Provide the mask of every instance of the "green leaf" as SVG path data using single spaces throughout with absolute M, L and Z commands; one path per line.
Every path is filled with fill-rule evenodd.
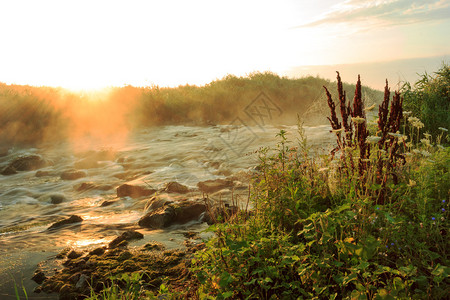
M 233 291 L 227 291 L 229 292 L 222 293 L 222 297 L 225 299 L 229 298 L 233 296 Z

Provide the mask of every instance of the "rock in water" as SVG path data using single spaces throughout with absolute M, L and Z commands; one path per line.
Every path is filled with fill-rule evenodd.
M 26 156 L 22 156 L 17 158 L 10 164 L 15 170 L 20 171 L 26 171 L 35 170 L 43 167 L 47 165 L 46 161 L 40 156 L 38 155 L 28 155 Z
M 165 207 L 161 207 L 156 210 L 151 212 L 147 214 L 138 221 L 138 224 L 143 227 L 154 229 L 159 229 L 164 228 L 170 226 L 173 222 L 176 216 L 174 208 L 170 206 Z
M 55 194 L 50 196 L 50 202 L 53 204 L 59 204 L 67 200 L 66 199 L 64 196 L 64 195 Z
M 63 172 L 60 177 L 61 179 L 66 180 L 74 180 L 82 178 L 87 176 L 86 172 L 78 170 L 70 170 Z
M 206 212 L 206 204 L 196 201 L 182 201 L 182 202 L 171 204 L 157 209 L 148 213 L 138 221 L 138 224 L 143 227 L 154 229 L 159 229 L 167 227 L 174 224 L 182 224 L 199 219 L 202 213 Z
M 1 171 L 2 176 L 3 175 L 12 175 L 17 173 L 17 171 L 29 171 L 38 169 L 46 166 L 48 164 L 47 163 L 41 156 L 37 155 L 28 155 L 26 156 L 22 156 L 15 159 L 7 166 Z
M 118 237 L 117 237 L 112 241 L 108 244 L 109 248 L 113 248 L 117 247 L 120 243 L 124 241 L 128 241 L 137 239 L 141 239 L 144 237 L 143 234 L 133 230 L 128 230 Z
M 128 196 L 132 198 L 137 198 L 145 196 L 149 196 L 155 193 L 157 191 L 153 189 L 151 189 L 145 188 L 145 187 L 126 184 L 123 184 L 117 188 L 117 196 L 120 197 L 124 197 Z
M 231 180 L 217 179 L 215 180 L 208 180 L 203 182 L 199 182 L 197 185 L 202 192 L 207 193 L 213 193 L 225 188 L 228 188 L 233 186 L 233 181 Z
M 8 166 L 4 168 L 1 172 L 1 174 L 6 176 L 9 175 L 13 175 L 18 173 L 17 170 L 10 165 L 8 165 Z
M 49 230 L 53 230 L 61 227 L 65 225 L 77 223 L 82 222 L 83 220 L 80 216 L 74 215 L 73 215 L 71 217 L 55 223 L 51 225 L 48 229 Z
M 30 278 L 38 284 L 42 284 L 47 278 L 42 270 L 38 269 L 39 270 L 36 270 L 32 278 Z
M 188 187 L 177 182 L 169 182 L 166 186 L 165 190 L 170 193 L 177 193 L 184 194 L 189 192 L 189 191 Z

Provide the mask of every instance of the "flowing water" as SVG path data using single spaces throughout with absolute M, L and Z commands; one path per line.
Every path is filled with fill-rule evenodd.
M 18 156 L 37 154 L 49 162 L 49 166 L 33 171 L 23 171 L 13 175 L 0 175 L 0 299 L 13 299 L 13 277 L 21 287 L 21 278 L 32 299 L 52 299 L 54 295 L 39 295 L 30 293 L 36 285 L 30 279 L 39 261 L 50 260 L 65 247 L 88 248 L 106 244 L 126 229 L 136 229 L 145 235 L 144 239 L 131 245 L 140 245 L 150 240 L 162 241 L 168 248 L 181 247 L 184 240 L 182 233 L 188 230 L 200 231 L 206 228 L 206 224 L 196 222 L 163 230 L 147 230 L 135 225 L 143 215 L 148 198 L 133 199 L 128 197 L 117 198 L 116 188 L 123 183 L 142 184 L 160 190 L 169 182 L 177 181 L 193 190 L 186 195 L 164 195 L 173 198 L 201 198 L 202 194 L 196 187 L 198 182 L 233 176 L 238 179 L 251 172 L 258 162 L 257 149 L 264 146 L 275 147 L 279 139 L 275 136 L 282 129 L 288 132 L 287 136 L 295 147 L 297 135 L 297 126 L 266 127 L 230 126 L 196 127 L 178 126 L 167 126 L 152 128 L 131 134 L 125 139 L 106 142 L 88 138 L 74 142 L 48 145 L 30 149 L 11 149 L 0 158 L 0 171 Z M 304 127 L 309 145 L 328 150 L 335 139 L 328 126 Z M 80 215 L 83 219 L 81 225 L 54 231 L 46 230 L 51 224 L 72 215 Z M 73 180 L 61 180 L 61 173 L 78 166 L 88 176 Z M 79 163 L 90 159 L 93 165 L 84 165 Z M 244 179 L 240 190 L 246 195 Z M 111 205 L 101 206 L 106 201 L 111 201 Z

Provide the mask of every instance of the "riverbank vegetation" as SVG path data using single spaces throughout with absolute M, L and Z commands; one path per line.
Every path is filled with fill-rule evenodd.
M 150 126 L 173 125 L 197 125 L 228 124 L 236 118 L 245 115 L 243 109 L 263 91 L 283 112 L 283 118 L 279 120 L 273 119 L 274 123 L 295 123 L 297 113 L 303 114 L 315 103 L 323 103 L 322 86 L 331 86 L 330 81 L 316 77 L 306 77 L 298 79 L 291 79 L 268 72 L 250 74 L 244 77 L 229 75 L 222 79 L 214 81 L 204 86 L 194 86 L 188 85 L 169 88 L 155 86 L 147 87 L 138 87 L 128 86 L 111 88 L 96 92 L 72 92 L 59 88 L 23 86 L 0 84 L 0 140 L 3 145 L 38 145 L 42 142 L 52 142 L 87 136 L 107 139 L 133 130 Z M 374 100 L 382 97 L 381 92 L 364 87 L 366 95 Z M 352 87 L 345 84 L 346 88 Z

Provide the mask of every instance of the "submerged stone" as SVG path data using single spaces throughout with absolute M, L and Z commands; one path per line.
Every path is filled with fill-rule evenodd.
M 87 173 L 83 171 L 79 170 L 67 170 L 69 171 L 64 171 L 60 176 L 61 179 L 66 180 L 74 180 L 82 178 L 87 176 Z
M 55 223 L 51 225 L 48 229 L 49 230 L 53 230 L 69 224 L 73 224 L 82 222 L 83 220 L 80 216 L 74 215 L 72 215 L 72 216 L 68 218 L 61 221 Z
M 149 196 L 155 193 L 157 191 L 156 190 L 149 188 L 148 188 L 141 186 L 136 185 L 122 184 L 117 189 L 117 196 L 120 197 L 124 197 L 128 196 L 132 198 L 139 198 L 145 196 Z

